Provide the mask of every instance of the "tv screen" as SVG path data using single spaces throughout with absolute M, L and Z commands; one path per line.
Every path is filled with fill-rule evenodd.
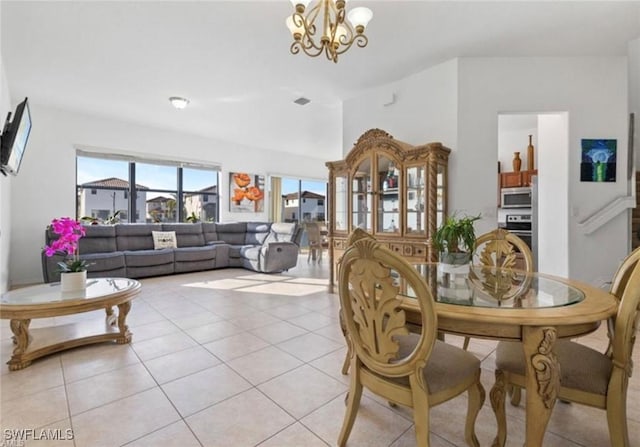
M 10 174 L 15 175 L 18 173 L 30 132 L 32 124 L 27 97 L 17 107 L 12 121 L 11 119 L 11 112 L 9 112 L 1 138 L 0 151 L 0 170 L 4 174 Z

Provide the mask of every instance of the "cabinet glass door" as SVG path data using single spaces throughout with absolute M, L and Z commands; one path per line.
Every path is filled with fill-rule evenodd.
M 360 228 L 370 232 L 372 231 L 372 193 L 371 170 L 371 160 L 366 158 L 358 167 L 353 177 L 351 190 L 352 192 L 352 228 Z
M 406 234 L 426 235 L 425 209 L 426 203 L 426 193 L 425 182 L 426 170 L 424 165 L 412 166 L 407 168 L 407 177 L 406 200 L 407 207 Z
M 377 169 L 377 191 L 378 203 L 377 226 L 376 231 L 379 233 L 399 233 L 400 223 L 400 208 L 399 185 L 400 177 L 398 168 L 392 160 L 381 154 L 378 158 Z
M 348 185 L 347 176 L 335 176 L 335 210 L 334 231 L 348 231 L 348 207 L 347 209 L 348 192 L 347 187 Z

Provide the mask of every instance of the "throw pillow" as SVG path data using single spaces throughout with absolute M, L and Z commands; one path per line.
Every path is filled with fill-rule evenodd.
M 176 236 L 175 231 L 152 231 L 152 235 L 154 244 L 154 249 L 159 250 L 157 249 L 172 248 L 177 248 Z

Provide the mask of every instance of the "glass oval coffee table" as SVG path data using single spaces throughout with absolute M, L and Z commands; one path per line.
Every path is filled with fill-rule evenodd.
M 12 357 L 7 363 L 11 371 L 19 370 L 29 366 L 34 359 L 59 351 L 89 344 L 111 341 L 122 344 L 130 342 L 132 335 L 126 324 L 126 318 L 131 306 L 131 302 L 140 292 L 141 284 L 135 280 L 124 278 L 88 278 L 86 290 L 76 292 L 61 292 L 60 283 L 50 283 L 13 290 L 0 296 L 0 318 L 9 319 L 15 346 Z M 106 313 L 106 318 L 103 324 L 94 321 L 85 321 L 50 327 L 29 329 L 30 321 L 35 318 L 45 318 L 69 315 L 92 311 L 104 309 Z M 118 306 L 118 313 L 114 313 L 114 306 Z

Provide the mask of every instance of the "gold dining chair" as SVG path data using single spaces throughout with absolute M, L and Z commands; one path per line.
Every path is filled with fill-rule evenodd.
M 620 300 L 627 285 L 633 269 L 640 259 L 640 248 L 637 248 L 626 257 L 614 275 L 611 284 L 610 293 L 614 295 L 619 300 Z M 615 318 L 612 318 L 607 321 L 609 344 L 607 348 L 606 354 L 610 355 L 611 353 L 613 336 L 615 324 Z
M 348 246 L 340 262 L 338 281 L 342 318 L 352 347 L 350 387 L 348 395 L 346 412 L 338 441 L 339 446 L 345 446 L 353 426 L 364 387 L 391 402 L 413 408 L 417 446 L 429 447 L 429 416 L 430 408 L 468 391 L 468 404 L 465 428 L 465 440 L 471 446 L 479 446 L 475 433 L 475 421 L 484 401 L 485 393 L 480 381 L 480 362 L 475 356 L 456 347 L 437 340 L 437 317 L 433 298 L 425 281 L 407 261 L 369 237 L 361 237 Z M 399 284 L 413 288 L 421 313 L 422 330 L 420 334 L 410 333 L 401 304 L 403 296 Z
M 640 263 L 637 262 L 640 255 L 634 252 L 635 261 L 630 261 L 625 270 L 621 272 L 626 277 L 626 281 L 613 282 L 623 289 L 613 327 L 610 351 L 604 354 L 596 350 L 572 341 L 561 340 L 556 343 L 556 354 L 560 367 L 560 386 L 557 397 L 562 400 L 599 408 L 606 411 L 611 447 L 630 447 L 627 423 L 626 405 L 628 381 L 632 371 L 632 354 L 640 317 Z M 525 388 L 525 361 L 522 343 L 498 342 L 496 354 L 495 384 L 491 391 L 491 403 L 495 413 L 498 425 L 498 433 L 493 445 L 501 447 L 505 445 L 507 432 L 505 409 L 505 391 L 509 385 Z
M 504 269 L 515 269 L 533 272 L 534 268 L 531 250 L 528 246 L 522 239 L 505 229 L 499 228 L 477 237 L 474 253 L 472 257 L 472 264 L 490 267 L 498 267 Z M 469 345 L 470 338 L 465 336 L 463 344 L 463 349 L 467 350 Z M 519 252 L 522 256 L 523 260 L 519 262 L 517 254 Z
M 318 264 L 321 263 L 322 258 L 323 246 L 323 242 L 320 225 L 316 222 L 305 222 L 305 228 L 307 235 L 309 247 L 309 250 L 307 262 L 316 261 Z
M 482 235 L 477 238 L 472 263 L 487 266 L 493 266 L 508 269 L 516 269 L 531 272 L 534 270 L 532 254 L 530 249 L 526 243 L 520 238 L 502 227 Z M 520 252 L 523 258 L 523 263 L 518 263 L 517 252 Z

